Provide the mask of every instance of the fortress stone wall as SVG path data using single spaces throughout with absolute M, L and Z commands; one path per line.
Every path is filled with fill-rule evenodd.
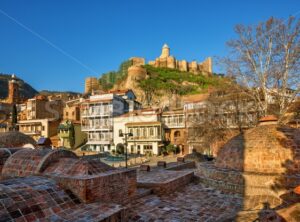
M 188 62 L 185 60 L 177 60 L 174 56 L 170 55 L 170 49 L 166 43 L 162 48 L 162 52 L 160 56 L 153 61 L 149 61 L 149 65 L 151 65 L 157 67 L 162 67 L 174 69 L 178 69 L 181 71 L 186 71 L 191 72 L 195 74 L 203 74 L 208 75 L 212 73 L 212 60 L 209 56 L 206 60 L 200 63 L 195 62 L 197 61 Z
M 161 55 L 153 61 L 149 61 L 149 65 L 156 67 L 160 67 L 173 69 L 177 69 L 181 71 L 190 72 L 195 74 L 212 75 L 212 60 L 209 56 L 204 62 L 198 63 L 196 61 L 188 62 L 185 60 L 176 60 L 175 57 L 170 55 L 170 48 L 165 44 L 162 48 Z M 132 64 L 128 69 L 128 77 L 126 82 L 125 87 L 134 88 L 134 83 L 138 80 L 142 80 L 146 78 L 147 74 L 146 69 L 142 67 L 145 63 L 145 59 L 140 57 L 132 57 L 128 60 L 131 60 Z

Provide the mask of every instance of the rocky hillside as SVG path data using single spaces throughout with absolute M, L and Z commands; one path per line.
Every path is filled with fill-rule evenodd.
M 20 90 L 20 97 L 26 99 L 34 97 L 34 96 L 39 93 L 31 86 L 27 83 L 21 79 L 18 79 L 18 82 L 20 87 L 19 92 Z M 0 74 L 0 99 L 5 99 L 8 95 L 8 83 L 10 79 L 11 81 L 11 75 L 5 74 Z
M 138 70 L 133 74 L 130 72 L 127 73 L 121 72 L 121 67 L 118 72 L 114 72 L 114 80 L 119 80 L 112 82 L 112 81 L 108 84 L 104 83 L 103 79 L 109 80 L 108 76 L 112 74 L 107 73 L 98 80 L 103 89 L 132 89 L 137 96 L 139 101 L 145 106 L 181 106 L 183 100 L 190 96 L 198 94 L 204 94 L 208 92 L 208 89 L 212 89 L 221 85 L 228 80 L 215 73 L 209 76 L 198 74 L 197 75 L 189 72 L 183 72 L 176 69 L 162 68 L 157 68 L 150 65 L 144 65 L 136 70 L 142 69 L 140 74 Z

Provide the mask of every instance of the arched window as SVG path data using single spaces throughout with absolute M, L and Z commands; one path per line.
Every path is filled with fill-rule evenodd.
M 174 137 L 180 137 L 180 131 L 175 131 L 174 133 Z

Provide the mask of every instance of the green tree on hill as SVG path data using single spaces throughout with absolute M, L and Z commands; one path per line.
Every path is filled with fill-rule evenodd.
M 128 68 L 132 65 L 132 61 L 130 60 L 128 60 L 121 63 L 118 70 L 116 71 L 112 71 L 102 74 L 100 78 L 99 77 L 99 82 L 103 90 L 108 90 L 112 88 L 117 83 L 123 80 L 127 77 L 128 72 Z

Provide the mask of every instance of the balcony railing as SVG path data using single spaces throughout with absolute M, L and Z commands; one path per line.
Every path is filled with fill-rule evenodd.
M 82 114 L 82 116 L 88 117 L 97 116 L 110 116 L 114 113 L 111 111 L 106 111 L 100 112 L 102 111 L 96 112 L 98 111 L 91 112 L 87 111 L 83 111 Z
M 134 141 L 149 140 L 161 140 L 161 137 L 157 136 L 132 136 L 134 137 L 130 137 L 129 136 L 128 141 Z
M 27 135 L 40 135 L 41 133 L 41 131 L 31 131 L 27 130 L 23 131 L 25 130 L 20 130 L 21 132 Z
M 185 127 L 185 123 L 183 122 L 180 123 L 176 122 L 164 122 L 165 126 L 170 127 Z
M 82 128 L 80 129 L 85 130 L 103 130 L 101 129 L 106 130 L 112 130 L 113 128 L 113 126 L 109 125 L 94 125 L 90 126 L 82 126 Z
M 112 142 L 113 140 L 113 138 L 111 137 L 105 137 L 103 138 L 89 138 L 88 141 L 94 142 L 98 142 L 99 140 L 99 142 L 103 141 L 107 141 Z

